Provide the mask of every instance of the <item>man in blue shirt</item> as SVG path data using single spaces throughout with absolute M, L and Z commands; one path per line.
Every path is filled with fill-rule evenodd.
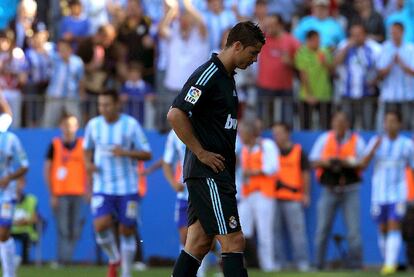
M 301 19 L 296 27 L 293 31 L 294 36 L 303 43 L 305 41 L 306 35 L 311 29 L 318 32 L 321 38 L 321 46 L 324 47 L 335 48 L 337 44 L 345 38 L 345 34 L 343 29 L 339 23 L 333 18 L 329 16 L 329 0 L 312 0 L 312 14 Z

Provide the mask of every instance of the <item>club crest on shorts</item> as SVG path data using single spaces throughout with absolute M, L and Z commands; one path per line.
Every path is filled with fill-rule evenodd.
M 190 103 L 194 105 L 197 102 L 201 95 L 202 91 L 199 89 L 193 86 L 191 86 L 185 97 L 185 101 Z
M 232 215 L 229 219 L 229 224 L 230 228 L 235 229 L 238 225 L 238 223 L 235 217 L 233 216 Z

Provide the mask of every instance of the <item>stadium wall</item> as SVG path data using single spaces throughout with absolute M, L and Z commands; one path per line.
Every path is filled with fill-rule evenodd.
M 142 200 L 140 224 L 145 259 L 154 256 L 174 258 L 178 253 L 179 246 L 178 235 L 173 219 L 175 199 L 175 194 L 163 177 L 161 169 L 148 177 L 148 192 L 146 197 Z M 43 164 L 48 145 L 53 137 L 59 135 L 59 130 L 22 129 L 14 131 L 21 140 L 28 154 L 30 165 L 27 181 L 26 191 L 35 194 L 39 199 L 39 211 L 46 221 L 47 226 L 43 235 L 41 245 L 42 259 L 46 261 L 55 259 L 56 253 L 56 230 L 52 212 L 49 203 L 49 195 L 42 176 Z M 370 186 L 371 166 L 364 174 L 364 180 L 361 191 L 361 220 L 364 255 L 364 261 L 368 264 L 380 264 L 380 256 L 377 245 L 377 232 L 373 221 L 370 216 Z M 94 240 L 90 214 L 87 206 L 84 210 L 85 222 L 82 237 L 76 249 L 76 260 L 84 262 L 94 262 L 97 258 L 97 252 Z M 312 203 L 306 212 L 307 228 L 311 254 L 314 247 L 313 243 L 315 235 L 316 219 L 316 203 L 320 190 L 319 186 L 313 178 L 312 185 Z M 147 132 L 148 138 L 151 144 L 153 152 L 153 162 L 161 157 L 166 136 L 155 132 Z M 320 133 L 316 132 L 297 132 L 292 135 L 294 141 L 302 144 L 308 154 L 314 142 Z M 345 235 L 345 224 L 340 215 L 334 223 L 333 234 Z M 328 259 L 340 259 L 340 252 L 331 238 L 328 253 Z M 374 134 L 366 132 L 362 134 L 366 141 Z

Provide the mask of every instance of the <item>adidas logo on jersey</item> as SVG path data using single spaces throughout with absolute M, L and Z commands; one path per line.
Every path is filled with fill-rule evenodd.
M 238 123 L 237 119 L 232 118 L 230 113 L 229 115 L 228 113 L 228 115 L 225 126 L 224 128 L 227 129 L 232 129 L 236 130 L 237 128 L 237 123 Z

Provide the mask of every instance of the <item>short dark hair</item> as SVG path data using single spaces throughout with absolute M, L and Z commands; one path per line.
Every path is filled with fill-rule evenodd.
M 361 20 L 359 20 L 354 22 L 350 25 L 349 30 L 350 30 L 355 27 L 359 27 L 363 29 L 366 34 L 367 32 L 367 27 L 365 23 Z
M 267 5 L 268 3 L 268 1 L 266 0 L 256 0 L 255 5 Z
M 120 100 L 120 96 L 117 90 L 113 89 L 108 89 L 104 91 L 97 96 L 106 96 L 111 97 L 114 102 L 119 102 Z
M 73 117 L 77 119 L 78 121 L 78 119 L 74 114 L 70 113 L 65 110 L 64 113 L 63 111 L 60 117 L 59 123 L 63 123 L 66 119 L 67 121 L 68 119 Z
M 319 36 L 319 33 L 315 30 L 311 30 L 307 32 L 306 35 L 306 40 L 308 40 L 316 36 Z
M 272 127 L 282 127 L 287 133 L 291 133 L 292 129 L 291 125 L 285 122 L 279 121 L 277 122 L 275 122 Z
M 394 115 L 397 119 L 400 124 L 402 121 L 402 116 L 401 112 L 396 109 L 389 109 L 391 110 L 387 110 L 385 114 L 385 118 L 388 115 Z
M 267 16 L 277 19 L 278 22 L 283 25 L 285 24 L 285 22 L 281 14 L 277 13 L 272 13 Z
M 71 47 L 72 47 L 72 41 L 69 39 L 64 38 L 60 38 L 57 43 L 58 45 L 61 44 L 65 44 Z
M 404 30 L 405 29 L 403 24 L 400 22 L 394 22 L 392 25 L 393 28 L 394 26 L 399 27 L 403 32 Z
M 68 3 L 68 5 L 69 7 L 77 5 L 82 6 L 82 4 L 80 0 L 70 0 Z
M 245 22 L 240 22 L 235 25 L 230 31 L 226 43 L 225 47 L 231 47 L 235 42 L 239 41 L 244 47 L 253 46 L 257 45 L 258 43 L 265 44 L 265 37 L 258 25 L 250 21 L 243 21 Z
M 131 71 L 138 71 L 142 73 L 144 68 L 144 67 L 143 63 L 134 61 L 128 64 L 128 70 Z

